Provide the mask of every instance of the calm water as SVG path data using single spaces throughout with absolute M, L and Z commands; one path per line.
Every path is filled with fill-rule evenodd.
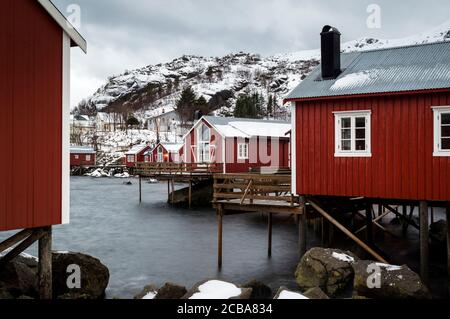
M 167 196 L 167 187 L 165 183 L 157 184 L 143 183 L 143 204 L 138 204 L 138 180 L 131 179 L 133 185 L 123 185 L 126 180 L 112 179 L 94 179 L 83 177 L 76 177 L 71 179 L 71 225 L 54 227 L 54 249 L 87 253 L 100 259 L 109 268 L 111 277 L 107 293 L 109 297 L 128 298 L 139 292 L 144 286 L 150 284 L 161 285 L 168 281 L 174 282 L 189 287 L 198 281 L 210 278 L 224 278 L 240 284 L 253 278 L 259 279 L 276 289 L 283 285 L 295 287 L 294 274 L 297 262 L 297 234 L 296 227 L 292 220 L 281 216 L 274 220 L 273 239 L 273 259 L 267 259 L 267 224 L 265 219 L 258 214 L 224 217 L 224 264 L 222 272 L 217 271 L 217 222 L 214 209 L 192 209 L 174 208 L 166 204 Z M 36 254 L 35 247 L 28 252 Z

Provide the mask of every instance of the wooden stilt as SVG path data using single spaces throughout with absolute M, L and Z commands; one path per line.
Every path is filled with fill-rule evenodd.
M 425 201 L 421 201 L 419 209 L 420 221 L 420 252 L 421 258 L 420 262 L 421 268 L 420 270 L 422 282 L 426 285 L 428 284 L 428 279 L 429 245 L 429 229 L 428 210 L 428 206 Z
M 218 221 L 218 267 L 220 271 L 222 268 L 222 258 L 223 232 L 223 206 L 221 205 L 219 205 L 217 209 Z
M 2 252 L 7 249 L 11 247 L 20 242 L 29 236 L 33 233 L 33 230 L 31 229 L 25 229 L 0 243 L 0 252 Z
M 448 277 L 448 294 L 450 297 L 450 203 L 447 203 L 446 211 L 447 231 L 447 259 Z
M 175 200 L 174 202 L 175 196 L 175 190 L 174 179 L 172 179 L 171 182 L 172 191 L 171 196 L 171 203 L 174 204 Z
M 366 208 L 366 238 L 368 243 L 373 243 L 373 224 L 372 205 L 370 204 L 368 204 Z
M 271 258 L 272 256 L 272 237 L 273 215 L 274 214 L 270 213 L 268 215 L 268 257 Z
M 142 179 L 140 174 L 139 177 L 139 203 L 142 203 Z
M 38 277 L 39 293 L 40 299 L 52 299 L 52 251 L 51 253 L 52 245 L 52 226 L 43 229 L 43 236 L 39 240 L 39 254 Z
M 189 183 L 189 200 L 188 198 L 189 202 L 189 209 L 191 209 L 192 205 L 192 180 L 190 180 Z
M 306 208 L 306 201 L 305 197 L 300 197 L 300 202 L 301 214 L 299 217 L 299 250 L 300 258 L 302 258 L 306 252 L 307 251 L 306 242 L 307 236 L 306 231 L 307 227 Z
M 403 216 L 402 223 L 402 233 L 403 237 L 406 237 L 408 228 L 408 219 L 407 206 L 404 205 L 402 211 Z
M 29 247 L 40 238 L 43 234 L 41 230 L 36 229 L 34 230 L 33 230 L 31 235 L 29 236 L 19 244 L 13 249 L 0 259 L 0 269 L 4 266 L 9 262 L 15 258 Z
M 328 221 L 323 218 L 322 219 L 322 224 L 321 241 L 322 247 L 328 247 L 329 243 L 328 244 L 329 236 L 329 229 L 330 223 L 329 225 Z
M 167 182 L 167 188 L 168 200 L 169 204 L 171 202 L 170 193 L 170 179 L 168 179 Z

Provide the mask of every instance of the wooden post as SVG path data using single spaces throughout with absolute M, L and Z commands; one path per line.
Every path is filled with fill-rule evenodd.
M 189 209 L 191 209 L 192 205 L 192 179 L 190 179 L 189 184 Z
M 172 192 L 171 195 L 171 203 L 174 204 L 175 194 L 175 190 L 174 179 L 171 179 Z
M 223 232 L 223 206 L 221 205 L 219 205 L 217 209 L 218 221 L 218 267 L 220 271 L 222 268 L 222 256 Z
M 447 231 L 447 259 L 448 277 L 448 293 L 450 297 L 450 202 L 448 203 L 447 204 L 446 211 Z
M 371 204 L 367 204 L 366 211 L 366 238 L 368 243 L 373 243 L 373 223 L 372 206 Z
M 170 204 L 170 179 L 167 179 L 167 189 L 168 193 L 167 191 L 168 197 L 168 201 Z
M 274 214 L 270 213 L 268 215 L 268 257 L 271 258 L 272 256 L 272 237 L 273 215 Z
M 408 228 L 408 218 L 407 207 L 405 204 L 402 209 L 403 220 L 402 221 L 402 233 L 403 237 L 406 237 Z
M 307 236 L 306 231 L 307 227 L 306 225 L 307 221 L 306 214 L 306 201 L 305 197 L 301 196 L 300 199 L 299 204 L 300 202 L 301 213 L 299 221 L 299 248 L 300 258 L 302 258 L 306 252 L 307 251 L 306 242 Z
M 428 284 L 428 273 L 429 251 L 429 239 L 428 206 L 425 201 L 421 201 L 419 206 L 420 224 L 420 255 L 421 257 L 420 262 L 421 268 L 420 270 L 422 282 L 426 285 Z
M 52 226 L 43 228 L 44 235 L 39 239 L 39 256 L 38 273 L 38 277 L 39 293 L 40 299 L 52 299 L 52 251 L 51 253 L 52 245 Z
M 9 248 L 13 246 L 30 236 L 33 232 L 33 230 L 31 229 L 25 229 L 2 242 L 0 244 L 0 253 Z
M 142 203 L 142 179 L 140 174 L 139 177 L 139 203 Z
M 322 226 L 321 241 L 322 247 L 328 247 L 329 239 L 329 227 L 330 225 L 326 219 L 322 217 Z

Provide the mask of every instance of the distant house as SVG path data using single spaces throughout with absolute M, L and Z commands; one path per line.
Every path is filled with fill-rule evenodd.
M 180 143 L 159 143 L 155 148 L 147 152 L 146 162 L 165 163 L 179 163 L 183 161 L 183 154 L 184 144 Z
M 148 127 L 149 130 L 156 131 L 154 132 L 159 131 L 160 133 L 164 133 L 171 132 L 175 131 L 180 120 L 179 116 L 176 111 L 172 110 L 174 111 L 164 112 L 160 114 L 152 116 L 147 119 Z
M 204 116 L 196 123 L 185 137 L 184 150 L 184 162 L 189 163 L 219 163 L 224 164 L 224 173 L 248 172 L 252 168 L 268 167 L 276 169 L 284 167 L 289 167 L 289 136 L 285 134 L 291 129 L 291 124 L 287 122 L 252 119 Z
M 73 146 L 71 147 L 70 148 L 70 165 L 71 167 L 78 166 L 95 166 L 96 164 L 96 153 L 94 149 L 89 147 L 77 146 Z
M 123 128 L 125 124 L 124 125 L 123 117 L 122 115 L 118 113 L 114 113 L 98 112 L 95 119 L 95 122 L 97 130 L 105 132 L 110 132 L 119 129 Z
M 79 133 L 85 133 L 95 129 L 95 123 L 89 116 L 85 115 L 71 115 L 70 118 L 70 126 L 71 132 L 72 134 Z
M 150 146 L 143 144 L 144 145 L 139 145 L 135 146 L 127 152 L 125 154 L 125 163 L 126 167 L 131 168 L 137 167 L 136 166 L 136 164 L 145 162 L 145 153 L 150 150 Z

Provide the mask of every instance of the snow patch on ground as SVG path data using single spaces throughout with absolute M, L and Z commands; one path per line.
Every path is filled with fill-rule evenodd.
M 156 296 L 157 292 L 153 291 L 148 293 L 143 297 L 141 298 L 143 299 L 154 299 Z
M 299 293 L 294 292 L 286 290 L 283 290 L 279 295 L 278 299 L 304 299 L 302 300 L 309 299 L 309 298 Z
M 332 257 L 338 260 L 345 262 L 354 263 L 355 261 L 356 260 L 352 257 L 346 254 L 344 254 L 333 252 L 332 255 Z
M 199 292 L 194 294 L 190 299 L 228 299 L 239 296 L 241 294 L 242 290 L 235 285 L 227 282 L 215 280 L 211 280 L 199 286 Z
M 381 268 L 385 268 L 388 271 L 398 271 L 402 269 L 402 267 L 401 266 L 385 264 L 383 263 L 376 263 L 377 266 Z

